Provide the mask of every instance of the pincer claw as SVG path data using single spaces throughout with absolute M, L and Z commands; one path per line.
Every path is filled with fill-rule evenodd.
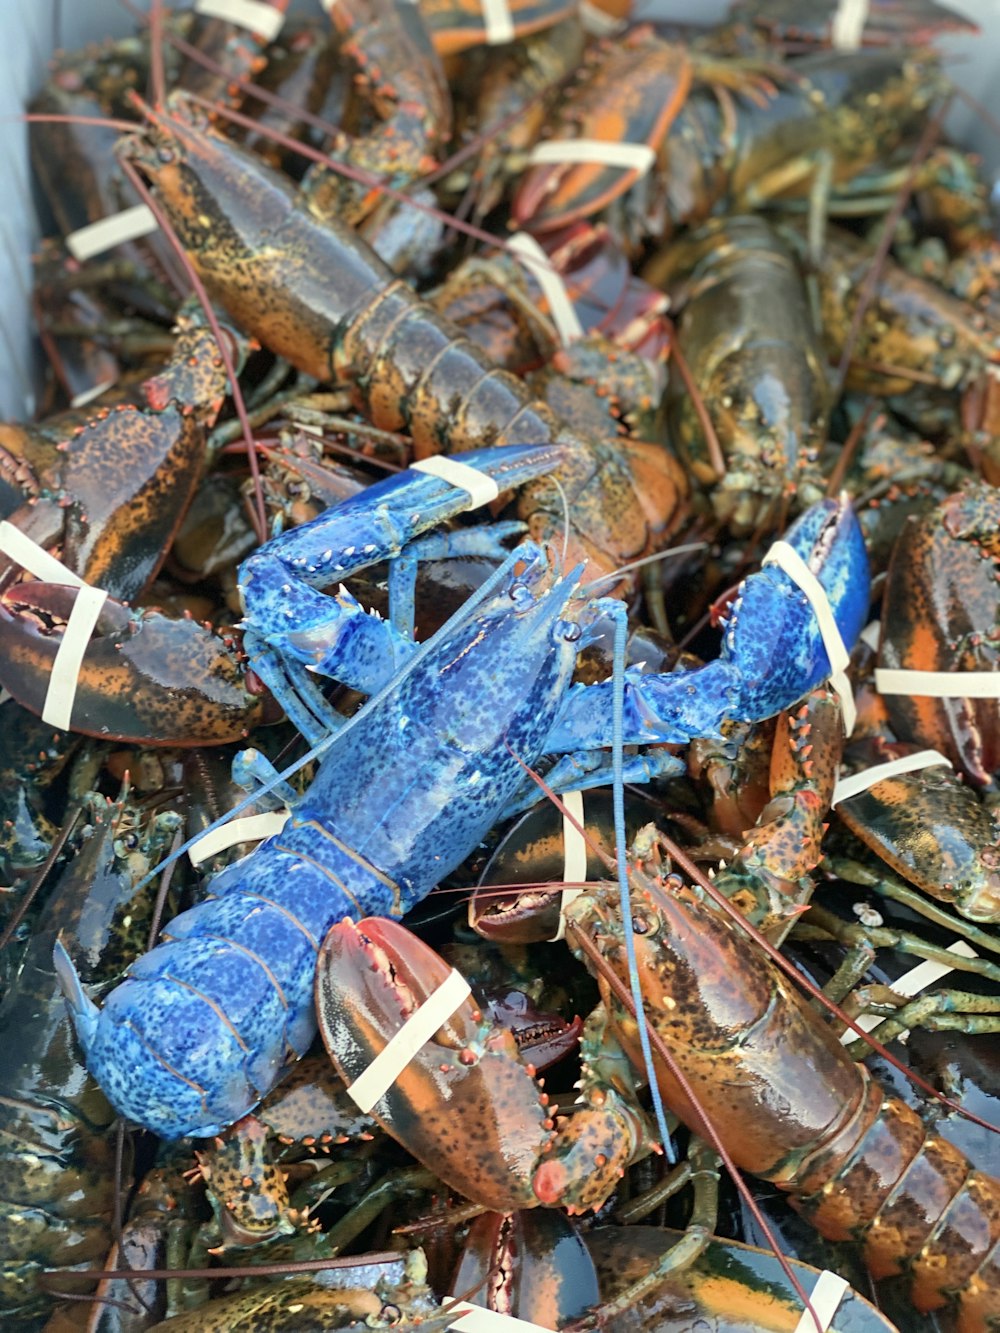
M 442 1009 L 438 1029 L 403 1066 L 370 1110 L 387 1131 L 403 1141 L 412 1154 L 454 1188 L 499 1213 L 536 1205 L 530 1179 L 539 1142 L 547 1140 L 550 1120 L 533 1079 L 518 1058 L 515 1040 L 504 1028 L 493 1028 L 470 997 L 447 1013 Z M 452 971 L 436 954 L 397 922 L 369 917 L 357 924 L 346 920 L 331 929 L 320 952 L 316 976 L 316 1003 L 321 1035 L 341 1075 L 352 1089 L 405 1025 L 445 982 Z M 460 1106 L 477 1131 L 475 1145 L 455 1134 L 448 1107 Z M 509 1133 L 511 1125 L 523 1126 L 524 1143 Z
M 103 738 L 167 745 L 219 744 L 243 738 L 260 717 L 261 700 L 249 693 L 237 662 L 214 633 L 192 620 L 169 618 L 156 611 L 133 612 L 110 597 L 104 603 L 76 676 L 70 729 Z M 71 587 L 34 581 L 12 585 L 0 597 L 0 683 L 20 704 L 41 716 L 64 632 L 56 626 L 69 622 L 78 592 Z

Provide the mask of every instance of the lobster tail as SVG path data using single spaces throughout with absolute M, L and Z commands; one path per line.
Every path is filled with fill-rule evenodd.
M 223 871 L 212 884 L 216 895 L 172 920 L 163 943 L 135 963 L 124 981 L 110 993 L 100 1011 L 84 996 L 67 957 L 59 963 L 87 1063 L 117 1111 L 165 1138 L 214 1135 L 246 1114 L 273 1085 L 285 1064 L 305 1053 L 317 1029 L 312 994 L 316 956 L 325 933 L 335 921 L 358 912 L 349 880 L 361 873 L 357 859 L 321 868 L 316 860 L 282 845 L 303 831 L 293 829 L 270 840 L 255 853 Z
M 866 1266 L 877 1280 L 907 1272 L 912 1284 L 911 1297 L 916 1308 L 925 1313 L 945 1306 L 950 1296 L 959 1298 L 958 1330 L 984 1329 L 1000 1307 L 1000 1180 L 974 1169 L 965 1156 L 944 1138 L 930 1135 L 918 1114 L 897 1098 L 888 1098 L 873 1080 L 857 1123 L 854 1149 L 846 1155 L 828 1151 L 823 1155 L 827 1166 L 796 1182 L 790 1202 L 827 1240 L 852 1240 L 862 1233 Z

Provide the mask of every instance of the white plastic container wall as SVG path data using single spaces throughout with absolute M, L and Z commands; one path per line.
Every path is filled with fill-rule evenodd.
M 0 176 L 4 195 L 0 217 L 0 419 L 24 419 L 33 413 L 35 352 L 29 314 L 30 252 L 37 233 L 29 175 L 26 128 L 17 120 L 27 100 L 44 80 L 47 59 L 57 48 L 73 49 L 90 40 L 127 33 L 135 23 L 119 0 L 0 0 L 5 42 L 0 51 Z M 940 43 L 962 88 L 1000 117 L 1000 0 L 945 0 L 950 6 L 970 16 L 984 31 L 979 38 L 948 39 Z M 636 0 L 636 17 L 677 19 L 706 24 L 719 20 L 728 9 L 728 0 Z M 947 127 L 956 138 L 982 154 L 991 169 L 1000 168 L 1000 139 L 967 104 L 956 103 Z M 319 0 L 292 0 L 291 13 L 319 10 Z M 811 0 L 800 0 L 806 10 Z

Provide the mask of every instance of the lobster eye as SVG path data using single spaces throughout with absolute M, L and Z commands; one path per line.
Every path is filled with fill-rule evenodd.
M 527 609 L 533 602 L 533 597 L 530 589 L 524 581 L 516 580 L 510 586 L 510 590 L 509 594 L 512 601 L 515 605 L 521 609 Z
M 642 936 L 648 934 L 652 928 L 648 919 L 644 916 L 635 913 L 632 918 L 632 927 L 635 934 Z
M 157 157 L 160 162 L 165 165 L 169 165 L 175 161 L 177 157 L 176 151 L 172 148 L 165 145 L 157 147 Z
M 579 622 L 566 622 L 562 633 L 565 641 L 570 643 L 577 642 L 581 637 L 583 632 Z

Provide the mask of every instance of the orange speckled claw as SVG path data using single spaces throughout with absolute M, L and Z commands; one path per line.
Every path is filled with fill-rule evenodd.
M 573 122 L 559 126 L 555 138 L 593 140 L 616 144 L 646 145 L 656 153 L 689 94 L 694 70 L 684 48 L 650 38 L 646 29 L 637 29 L 615 47 L 577 98 L 573 108 Z M 513 212 L 518 225 L 535 232 L 549 231 L 594 216 L 623 194 L 641 177 L 638 169 L 598 162 L 568 162 L 536 165 L 525 174 L 514 199 Z
M 173 620 L 157 612 L 134 613 L 110 597 L 105 603 L 80 665 L 71 717 L 71 730 L 110 740 L 129 740 L 153 745 L 194 746 L 241 740 L 260 720 L 263 700 L 249 693 L 237 660 L 215 633 L 192 620 Z M 62 635 L 59 625 L 69 620 L 77 592 L 71 587 L 30 581 L 9 587 L 0 600 L 0 684 L 22 705 L 41 716 Z
M 537 1204 L 530 1180 L 540 1150 L 551 1136 L 549 1113 L 534 1080 L 520 1060 L 513 1035 L 488 1023 L 472 999 L 465 999 L 416 1054 L 371 1109 L 379 1123 L 446 1184 L 489 1209 L 504 1213 Z M 353 1085 L 406 1022 L 452 972 L 437 954 L 395 921 L 369 917 L 358 924 L 344 920 L 330 931 L 319 954 L 316 978 L 316 1003 L 320 1032 L 333 1061 L 349 1085 Z

